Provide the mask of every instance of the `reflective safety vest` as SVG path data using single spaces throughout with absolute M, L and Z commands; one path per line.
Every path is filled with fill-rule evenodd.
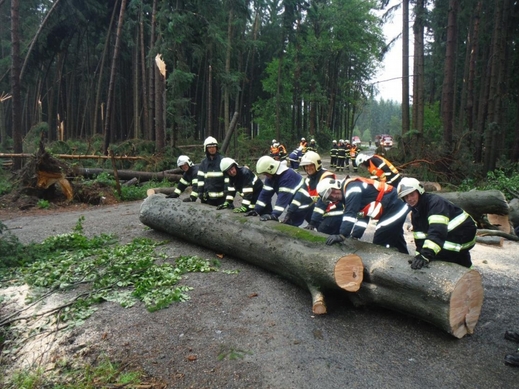
M 357 178 L 346 179 L 343 185 L 344 191 L 350 182 L 357 181 L 363 182 L 372 186 L 379 191 L 376 199 L 368 204 L 361 210 L 359 211 L 357 216 L 360 218 L 369 217 L 378 220 L 382 215 L 383 211 L 382 200 L 385 194 L 391 192 L 394 188 L 393 186 L 389 185 L 384 182 L 374 181 L 374 180 L 361 177 L 355 177 Z

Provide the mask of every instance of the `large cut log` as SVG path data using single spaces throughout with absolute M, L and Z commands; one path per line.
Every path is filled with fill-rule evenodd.
M 249 218 L 231 212 L 217 211 L 212 207 L 197 203 L 184 203 L 178 200 L 167 199 L 161 194 L 154 194 L 145 199 L 141 206 L 140 221 L 153 229 L 168 233 L 185 240 L 246 261 L 278 274 L 311 292 L 314 313 L 325 313 L 324 293 L 328 290 L 348 291 L 347 296 L 355 305 L 374 304 L 405 313 L 431 323 L 455 337 L 460 338 L 473 332 L 480 314 L 483 300 L 483 289 L 479 272 L 453 264 L 433 261 L 431 267 L 419 271 L 411 270 L 408 261 L 411 256 L 365 242 L 348 239 L 343 245 L 325 246 L 326 235 L 274 222 L 262 222 L 255 218 Z
M 504 215 L 509 215 L 509 206 L 503 193 L 498 190 L 489 190 L 481 191 L 473 190 L 475 191 L 463 192 L 434 192 L 457 205 L 463 209 L 472 216 L 479 226 L 488 227 L 485 217 L 487 214 Z

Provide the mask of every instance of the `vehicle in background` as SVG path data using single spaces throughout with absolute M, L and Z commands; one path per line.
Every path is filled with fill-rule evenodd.
M 360 137 L 358 136 L 353 136 L 352 139 L 352 144 L 360 145 L 361 143 Z
M 385 134 L 375 135 L 375 144 L 377 147 L 381 146 L 387 148 L 389 148 L 393 146 L 393 138 L 391 135 Z

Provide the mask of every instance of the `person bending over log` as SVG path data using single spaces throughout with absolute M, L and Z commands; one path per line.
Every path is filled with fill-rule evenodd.
M 219 206 L 225 202 L 224 188 L 227 180 L 220 168 L 220 163 L 223 157 L 218 151 L 218 143 L 216 139 L 210 136 L 204 140 L 204 151 L 207 157 L 201 161 L 198 172 L 198 196 L 201 200 L 202 203 L 206 203 L 213 206 Z
M 278 221 L 281 215 L 291 202 L 297 192 L 302 189 L 304 190 L 304 180 L 302 176 L 294 170 L 289 168 L 285 162 L 277 161 L 269 156 L 263 156 L 258 160 L 255 171 L 259 174 L 264 174 L 266 177 L 263 188 L 256 203 L 254 210 L 245 213 L 245 216 L 255 216 L 260 215 L 260 221 L 266 221 L 271 220 Z M 296 226 L 301 225 L 304 221 L 306 211 L 298 211 L 291 215 L 291 220 L 285 224 Z M 275 193 L 277 197 L 274 207 L 272 209 L 272 199 Z
M 358 177 L 341 181 L 330 179 L 326 179 L 320 182 L 317 188 L 319 195 L 323 201 L 334 202 L 342 202 L 344 206 L 343 216 L 339 234 L 331 235 L 327 238 L 326 244 L 330 245 L 341 242 L 348 238 L 357 239 L 361 238 L 371 218 L 378 220 L 373 240 L 373 244 L 397 248 L 400 253 L 408 253 L 407 246 L 403 233 L 403 224 L 409 211 L 408 206 L 400 201 L 393 186 L 366 178 Z
M 173 193 L 165 197 L 168 198 L 178 198 L 182 192 L 190 186 L 192 186 L 192 190 L 191 195 L 183 200 L 185 202 L 195 202 L 198 198 L 197 188 L 198 176 L 197 178 L 198 170 L 198 165 L 194 165 L 188 156 L 182 154 L 177 160 L 177 166 L 181 168 L 183 172 L 183 174 Z
M 402 177 L 398 170 L 395 168 L 393 164 L 383 157 L 379 155 L 374 155 L 370 156 L 365 154 L 359 154 L 356 158 L 356 162 L 357 166 L 363 166 L 367 168 L 371 179 L 380 181 L 381 182 L 385 182 L 396 187 L 397 187 Z
M 255 205 L 263 186 L 263 182 L 259 179 L 255 173 L 245 166 L 239 167 L 236 161 L 232 158 L 224 157 L 220 163 L 220 168 L 226 178 L 225 191 L 226 197 L 225 202 L 217 207 L 218 210 L 225 209 L 234 209 L 234 213 L 243 213 L 254 210 Z M 233 204 L 235 195 L 238 192 L 242 198 L 241 206 L 235 209 Z
M 456 263 L 468 268 L 472 266 L 470 251 L 475 245 L 477 227 L 473 218 L 461 208 L 436 194 L 426 193 L 424 187 L 417 179 L 404 176 L 398 186 L 398 197 L 402 199 L 411 207 L 413 231 L 416 248 L 415 257 L 410 261 L 412 269 L 420 269 L 428 264 L 433 260 L 439 260 Z
M 342 206 L 338 207 L 333 205 L 329 207 L 320 200 L 317 190 L 317 186 L 319 182 L 326 178 L 336 178 L 335 174 L 323 167 L 321 158 L 319 154 L 313 151 L 308 151 L 302 158 L 300 164 L 308 175 L 305 181 L 305 190 L 298 191 L 287 210 L 287 214 L 283 223 L 287 223 L 292 219 L 291 215 L 297 211 L 307 212 L 305 218 L 308 224 L 304 229 L 315 230 L 325 233 L 330 234 L 339 228 L 342 218 Z

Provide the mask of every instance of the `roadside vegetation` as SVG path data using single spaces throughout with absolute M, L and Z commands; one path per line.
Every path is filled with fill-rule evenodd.
M 150 311 L 156 311 L 189 299 L 189 291 L 193 289 L 182 280 L 185 273 L 218 271 L 220 263 L 216 260 L 211 261 L 195 256 L 169 257 L 160 250 L 164 243 L 141 237 L 123 245 L 114 235 L 84 236 L 81 216 L 72 232 L 50 237 L 38 244 L 23 245 L 0 221 L 0 290 L 0 304 L 2 311 L 0 318 L 0 341 L 2 376 L 5 382 L 0 379 L 0 386 L 7 388 L 86 388 L 103 387 L 107 384 L 137 383 L 140 378 L 140 373 L 125 370 L 106 358 L 99 359 L 93 366 L 90 361 L 84 361 L 60 359 L 51 373 L 29 368 L 8 375 L 6 370 L 28 341 L 44 337 L 59 331 L 69 331 L 82 324 L 105 301 L 115 302 L 126 308 L 141 303 Z M 17 286 L 28 286 L 24 306 L 18 307 L 11 299 L 12 292 L 7 291 Z M 60 296 L 60 304 L 56 306 L 43 304 L 52 294 Z

